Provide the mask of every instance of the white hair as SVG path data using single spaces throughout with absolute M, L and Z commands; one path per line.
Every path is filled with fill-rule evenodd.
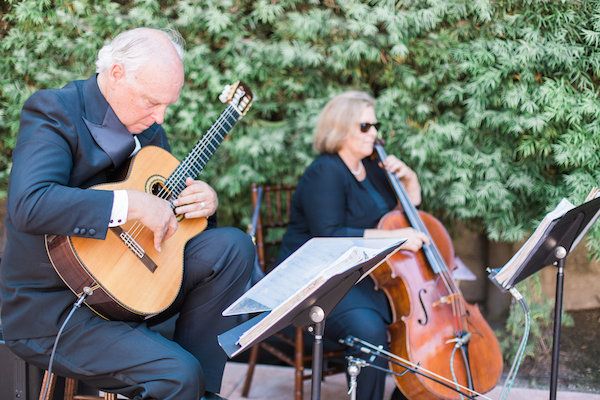
M 183 61 L 184 51 L 184 41 L 180 34 L 174 29 L 166 29 L 162 30 L 150 28 L 135 28 L 121 33 L 100 49 L 96 62 L 96 72 L 100 73 L 111 68 L 115 64 L 122 64 L 126 72 L 135 71 L 145 64 L 157 58 L 160 54 L 164 52 L 164 47 L 157 38 L 157 34 L 166 36 L 173 46 L 180 60 Z

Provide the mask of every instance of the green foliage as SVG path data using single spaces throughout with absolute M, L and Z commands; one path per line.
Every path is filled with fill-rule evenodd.
M 220 222 L 243 226 L 249 218 L 249 183 L 276 182 L 293 184 L 314 156 L 311 149 L 312 131 L 320 109 L 332 95 L 353 87 L 375 94 L 389 153 L 402 157 L 419 173 L 427 208 L 448 221 L 463 220 L 495 240 L 516 241 L 525 237 L 545 213 L 565 197 L 578 204 L 591 187 L 600 183 L 600 103 L 597 97 L 600 68 L 600 1 L 486 0 L 403 0 L 343 1 L 145 0 L 112 2 L 107 0 L 10 0 L 0 5 L 4 14 L 0 26 L 0 191 L 5 188 L 18 126 L 19 111 L 26 98 L 38 88 L 60 87 L 70 80 L 88 78 L 94 71 L 95 55 L 105 40 L 133 26 L 173 27 L 180 31 L 187 42 L 186 83 L 179 102 L 170 109 L 165 123 L 175 154 L 182 158 L 224 108 L 216 99 L 224 84 L 243 79 L 255 92 L 255 104 L 206 168 L 204 176 L 220 193 Z M 586 242 L 592 256 L 600 259 L 600 227 L 596 227 Z M 535 315 L 550 315 L 545 307 Z
M 532 357 L 542 355 L 550 356 L 552 349 L 553 321 L 553 312 L 554 308 L 552 303 L 546 301 L 542 293 L 539 275 L 537 275 L 521 283 L 517 287 L 525 299 L 530 308 L 531 326 L 530 339 L 527 344 L 525 352 L 525 356 Z M 525 316 L 522 309 L 516 302 L 511 305 L 510 314 L 505 327 L 506 331 L 505 334 L 500 335 L 501 338 L 500 342 L 504 357 L 506 361 L 512 363 L 516 354 L 517 349 L 522 338 L 525 324 Z M 574 322 L 570 315 L 563 313 L 562 318 L 563 325 L 568 326 L 573 326 Z
M 140 25 L 178 28 L 187 41 L 186 84 L 179 103 L 170 110 L 166 125 L 176 154 L 181 158 L 223 109 L 215 99 L 224 84 L 241 78 L 254 89 L 256 100 L 251 111 L 209 165 L 205 174 L 222 195 L 221 219 L 228 223 L 239 223 L 246 215 L 249 182 L 280 181 L 292 184 L 312 158 L 311 137 L 316 115 L 330 96 L 352 86 L 372 92 L 379 98 L 378 110 L 391 153 L 399 154 L 416 168 L 422 179 L 426 207 L 449 219 L 459 219 L 481 228 L 492 240 L 521 240 L 543 213 L 554 206 L 563 195 L 578 203 L 600 178 L 600 130 L 596 75 L 600 68 L 600 24 L 595 10 L 599 2 L 489 1 L 388 1 L 364 2 L 234 1 L 51 1 L 13 0 L 4 5 L 8 11 L 3 19 L 0 66 L 0 130 L 2 134 L 0 153 L 1 180 L 5 182 L 18 125 L 18 112 L 24 100 L 37 88 L 61 86 L 70 80 L 85 78 L 93 73 L 95 54 L 105 40 L 121 30 Z M 600 240 L 590 240 L 590 248 L 596 256 L 600 255 Z M 598 228 L 592 238 L 600 239 Z

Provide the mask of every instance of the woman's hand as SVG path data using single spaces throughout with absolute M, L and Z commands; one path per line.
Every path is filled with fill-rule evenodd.
M 408 250 L 413 252 L 417 252 L 425 244 L 429 244 L 430 240 L 427 235 L 413 228 L 405 228 L 396 230 L 394 231 L 399 232 L 399 236 L 408 239 L 405 243 L 401 245 L 400 249 L 404 250 Z
M 400 249 L 416 252 L 425 244 L 429 244 L 430 240 L 427 235 L 411 227 L 407 228 L 397 229 L 392 230 L 376 229 L 366 229 L 364 232 L 364 238 L 403 238 L 407 239 L 405 243 L 400 246 Z
M 413 205 L 419 205 L 421 202 L 421 190 L 417 175 L 414 171 L 398 158 L 389 154 L 383 163 L 384 168 L 394 174 L 397 178 L 401 180 Z
M 395 237 L 408 239 L 400 247 L 401 250 L 406 250 L 414 252 L 418 251 L 425 244 L 429 244 L 430 240 L 428 236 L 421 232 L 413 228 L 403 228 L 401 229 L 390 230 L 376 229 L 368 229 L 364 231 L 364 237 L 367 238 L 393 238 Z M 394 278 L 400 275 L 400 271 L 399 270 L 403 263 L 388 263 L 391 270 L 391 277 Z

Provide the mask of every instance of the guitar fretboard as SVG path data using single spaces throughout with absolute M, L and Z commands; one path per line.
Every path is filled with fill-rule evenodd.
M 213 155 L 226 136 L 237 122 L 241 116 L 233 106 L 229 105 L 221 114 L 215 123 L 209 129 L 205 135 L 199 140 L 191 151 L 180 164 L 166 181 L 165 185 L 170 193 L 172 198 L 177 198 L 182 191 L 186 188 L 185 181 L 187 177 L 198 178 L 208 161 Z

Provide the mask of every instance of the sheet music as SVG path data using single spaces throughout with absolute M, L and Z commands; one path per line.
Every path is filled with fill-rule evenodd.
M 236 343 L 242 349 L 252 344 L 271 327 L 287 315 L 292 310 L 299 306 L 331 279 L 353 270 L 358 266 L 362 265 L 369 270 L 384 261 L 385 257 L 377 260 L 376 256 L 380 254 L 390 254 L 399 247 L 404 240 L 390 239 L 362 239 L 334 238 L 315 238 L 314 241 L 319 242 L 335 241 L 329 243 L 325 243 L 328 250 L 328 258 L 333 258 L 334 252 L 336 254 L 348 247 L 350 247 L 345 251 L 330 264 L 323 267 L 310 279 L 304 279 L 304 284 L 297 290 L 287 293 L 285 299 L 268 313 L 265 317 L 250 328 L 241 333 Z M 311 252 L 310 260 L 314 257 L 315 242 L 306 244 L 293 255 L 301 255 L 306 252 Z M 296 260 L 292 264 L 301 273 L 305 265 Z M 284 277 L 291 272 L 289 268 L 282 268 Z M 270 275 L 278 271 L 280 266 L 273 271 L 262 280 L 268 279 Z M 357 243 L 370 245 L 370 247 L 352 245 Z M 243 297 L 247 296 L 248 292 Z
M 600 216 L 600 210 L 599 210 L 584 229 L 583 229 L 579 235 L 574 241 L 571 247 L 571 252 L 575 248 L 580 241 L 594 224 Z M 594 188 L 587 197 L 585 201 L 589 201 L 600 197 L 600 191 L 598 188 Z
M 384 248 L 388 248 L 403 241 L 400 239 L 333 238 L 313 238 L 307 242 L 223 312 L 224 316 L 252 313 L 273 310 L 287 300 L 293 294 L 298 292 L 319 275 L 328 275 L 328 271 L 342 271 L 344 264 L 348 269 L 380 252 Z M 362 252 L 348 252 L 353 248 L 361 248 Z
M 556 208 L 547 214 L 540 223 L 534 232 L 522 246 L 496 275 L 494 279 L 503 286 L 506 287 L 511 283 L 511 277 L 515 275 L 519 270 L 521 266 L 525 264 L 526 260 L 531 254 L 535 246 L 538 245 L 539 241 L 554 225 L 557 219 L 575 206 L 572 203 L 566 199 L 563 198 L 556 207 Z
M 498 284 L 505 289 L 509 289 L 513 284 L 522 270 L 531 259 L 534 253 L 542 246 L 542 242 L 553 229 L 558 222 L 566 213 L 575 208 L 573 204 L 566 199 L 562 199 L 555 209 L 548 213 L 540 223 L 534 232 L 510 260 L 503 266 L 501 270 L 491 277 L 492 281 Z M 569 251 L 572 251 L 600 216 L 600 210 L 594 215 L 588 217 L 586 226 L 582 228 L 578 228 L 579 234 L 573 241 Z M 586 200 L 580 207 L 595 199 L 600 198 L 600 190 L 594 187 L 587 197 Z

